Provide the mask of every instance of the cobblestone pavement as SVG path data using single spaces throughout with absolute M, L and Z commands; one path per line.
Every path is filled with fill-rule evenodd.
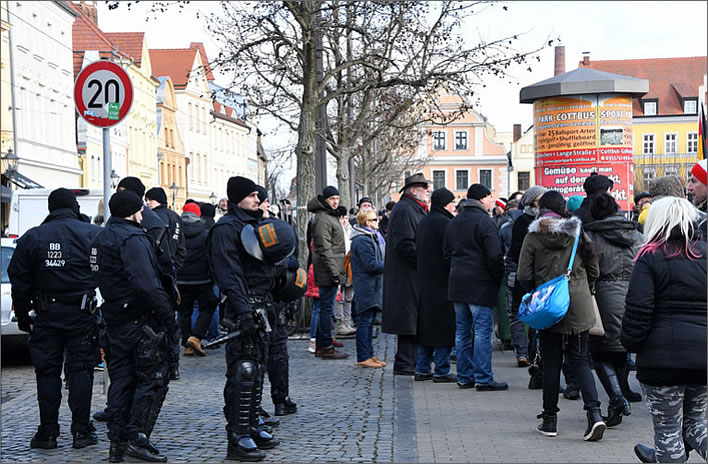
M 540 437 L 534 430 L 541 407 L 541 392 L 528 390 L 526 369 L 517 368 L 512 352 L 495 350 L 493 367 L 498 380 L 510 382 L 510 390 L 506 392 L 482 392 L 458 389 L 455 384 L 415 382 L 412 377 L 392 376 L 395 336 L 379 336 L 374 340 L 377 357 L 390 363 L 385 369 L 362 369 L 355 366 L 355 340 L 343 340 L 350 359 L 325 362 L 306 352 L 307 340 L 290 340 L 291 397 L 298 403 L 298 413 L 283 417 L 275 433 L 282 445 L 267 453 L 266 461 L 275 462 L 638 462 L 631 449 L 636 442 L 652 443 L 651 419 L 644 403 L 633 403 L 633 414 L 618 427 L 607 431 L 602 441 L 590 444 L 582 440 L 585 422 L 581 401 L 559 400 L 559 435 L 555 438 Z M 224 358 L 222 349 L 208 351 L 207 358 L 182 358 L 182 379 L 173 383 L 152 438 L 171 462 L 223 462 L 226 451 L 223 412 Z M 70 417 L 64 394 L 60 416 L 61 435 L 58 450 L 31 450 L 27 444 L 39 424 L 32 367 L 23 364 L 2 366 L 2 462 L 106 462 L 108 453 L 105 424 L 98 423 L 99 445 L 79 450 L 71 449 Z M 97 372 L 93 400 L 93 411 L 104 407 L 102 373 Z M 273 409 L 266 380 L 264 406 L 269 412 Z M 689 462 L 702 462 L 695 451 Z M 632 373 L 632 385 L 636 391 L 639 387 Z M 601 392 L 603 407 L 607 404 L 607 397 Z

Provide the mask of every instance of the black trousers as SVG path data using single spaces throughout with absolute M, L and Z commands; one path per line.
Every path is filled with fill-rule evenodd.
M 274 404 L 283 402 L 289 394 L 289 358 L 287 347 L 288 334 L 285 328 L 281 323 L 280 319 L 280 315 L 285 306 L 282 302 L 271 307 L 273 308 L 269 313 L 269 320 L 272 330 L 269 337 L 267 360 L 267 372 L 271 387 L 271 397 Z
M 418 344 L 417 343 L 417 335 L 397 335 L 397 350 L 395 355 L 394 368 L 396 370 L 407 370 L 414 371 L 416 365 Z
M 40 417 L 40 424 L 45 433 L 58 435 L 60 431 L 58 421 L 59 410 L 62 396 L 61 372 L 64 368 L 69 388 L 68 404 L 72 414 L 71 432 L 87 432 L 89 428 L 91 399 L 95 366 L 100 362 L 100 352 L 98 346 L 98 331 L 95 317 L 87 311 L 81 311 L 78 307 L 52 303 L 47 310 L 40 313 L 35 320 L 33 329 L 29 339 L 28 347 L 35 369 Z
M 191 285 L 179 285 L 179 289 L 181 297 L 181 301 L 178 309 L 179 313 L 179 322 L 182 335 L 182 346 L 186 345 L 187 339 L 192 335 L 201 340 L 205 338 L 207 332 L 214 312 L 218 304 L 218 300 L 213 291 L 213 285 L 210 283 L 207 284 Z M 199 314 L 193 329 L 191 325 L 191 320 L 195 299 L 199 306 Z
M 593 375 L 590 369 L 587 356 L 588 352 L 588 331 L 577 335 L 565 335 L 542 330 L 539 332 L 540 342 L 540 348 L 543 366 L 543 409 L 545 414 L 555 414 L 559 411 L 558 404 L 558 398 L 560 386 L 560 374 L 562 369 L 564 349 L 570 366 L 573 371 L 576 382 L 580 389 L 584 404 L 584 409 L 599 408 L 600 404 Z

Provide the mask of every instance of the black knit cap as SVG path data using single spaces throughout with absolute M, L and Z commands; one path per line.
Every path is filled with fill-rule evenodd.
M 467 198 L 469 199 L 480 200 L 492 194 L 488 188 L 481 184 L 475 183 L 470 186 L 467 193 Z
M 235 204 L 239 203 L 246 197 L 257 190 L 257 185 L 251 180 L 241 176 L 230 177 L 227 184 L 227 194 L 229 201 Z
M 431 205 L 434 207 L 443 207 L 447 206 L 450 202 L 454 201 L 455 197 L 453 193 L 448 189 L 443 187 L 436 190 L 432 193 L 431 198 Z
M 145 198 L 153 200 L 158 202 L 161 204 L 167 204 L 167 198 L 165 190 L 161 187 L 154 187 L 150 189 L 145 193 Z
M 58 188 L 50 193 L 48 200 L 48 209 L 50 213 L 58 209 L 67 208 L 77 212 L 79 211 L 79 206 L 74 192 L 65 188 Z
M 141 199 L 145 194 L 145 186 L 139 178 L 130 176 L 122 179 L 118 184 L 117 188 L 123 188 L 131 191 L 137 194 Z
M 584 182 L 583 187 L 587 195 L 592 195 L 598 193 L 605 192 L 613 187 L 613 181 L 609 177 L 602 175 L 593 172 Z
M 357 205 L 359 207 L 361 207 L 362 204 L 366 202 L 370 203 L 373 207 L 374 202 L 368 197 L 364 197 L 360 199 Z
M 139 211 L 140 211 L 143 206 L 143 202 L 139 196 L 130 190 L 124 190 L 113 194 L 109 201 L 109 208 L 111 215 L 122 218 L 126 218 Z
M 259 185 L 256 185 L 257 190 L 258 192 L 258 196 L 259 200 L 261 203 L 268 199 L 268 194 L 266 190 L 263 186 Z
M 205 203 L 201 205 L 201 215 L 204 216 L 211 217 L 215 217 L 215 206 L 211 204 L 207 203 Z
M 341 205 L 335 210 L 338 217 L 344 217 L 348 215 L 347 208 L 344 206 Z
M 333 196 L 340 196 L 340 193 L 336 187 L 332 186 L 326 186 L 323 190 L 322 195 L 322 199 L 325 200 L 330 197 Z

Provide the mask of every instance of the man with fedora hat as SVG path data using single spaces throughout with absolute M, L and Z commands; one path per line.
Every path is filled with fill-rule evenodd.
M 394 375 L 414 375 L 417 355 L 417 342 L 416 338 L 418 317 L 418 296 L 416 231 L 418 223 L 427 215 L 431 181 L 427 180 L 421 172 L 406 178 L 401 193 L 403 194 L 391 213 L 388 226 L 385 256 L 382 318 L 382 328 L 383 332 L 397 335 L 397 351 L 395 356 Z

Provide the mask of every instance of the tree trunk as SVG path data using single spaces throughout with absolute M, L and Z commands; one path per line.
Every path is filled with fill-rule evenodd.
M 349 184 L 350 175 L 349 168 L 349 163 L 350 151 L 347 149 L 343 149 L 337 158 L 337 166 L 336 175 L 338 183 L 340 195 L 340 205 L 346 206 L 348 210 L 354 206 L 352 197 L 350 193 Z

